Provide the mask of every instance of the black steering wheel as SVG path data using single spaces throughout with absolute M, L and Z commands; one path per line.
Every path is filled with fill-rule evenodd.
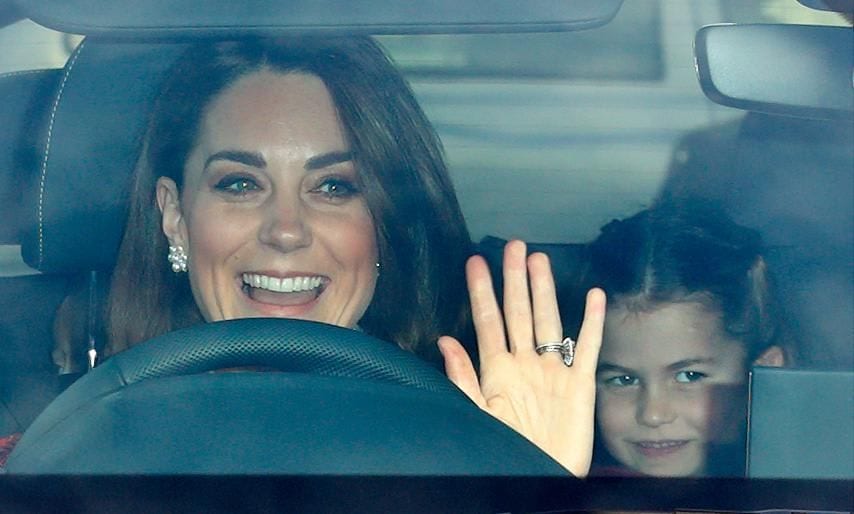
M 514 475 L 566 475 L 564 470 L 532 444 L 472 404 L 440 371 L 394 345 L 353 330 L 313 322 L 281 319 L 244 319 L 200 325 L 169 333 L 114 356 L 75 383 L 48 406 L 25 433 L 6 463 L 9 473 L 164 473 L 249 474 Z M 275 370 L 280 372 L 211 373 L 228 368 Z

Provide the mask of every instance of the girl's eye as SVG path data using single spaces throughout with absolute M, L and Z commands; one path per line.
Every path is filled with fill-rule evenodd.
M 609 378 L 604 381 L 605 384 L 612 387 L 625 387 L 634 386 L 639 384 L 639 378 L 629 375 L 622 375 L 620 376 L 616 376 Z
M 707 376 L 706 374 L 696 371 L 679 371 L 675 376 L 676 382 L 681 383 L 693 383 L 701 380 Z
M 241 176 L 229 176 L 220 180 L 215 186 L 216 190 L 235 195 L 243 195 L 261 189 L 257 182 L 252 178 Z
M 323 180 L 314 190 L 316 192 L 330 199 L 344 199 L 352 197 L 360 192 L 354 183 L 346 179 L 331 177 Z

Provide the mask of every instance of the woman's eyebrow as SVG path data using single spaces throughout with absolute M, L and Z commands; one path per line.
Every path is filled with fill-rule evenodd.
M 236 162 L 257 168 L 265 168 L 267 164 L 265 160 L 261 154 L 256 152 L 233 150 L 224 150 L 215 153 L 208 157 L 203 165 L 205 170 L 211 163 L 218 160 L 222 160 Z
M 308 171 L 322 169 L 337 164 L 354 160 L 354 156 L 352 151 L 335 151 L 314 156 L 308 159 L 303 168 Z

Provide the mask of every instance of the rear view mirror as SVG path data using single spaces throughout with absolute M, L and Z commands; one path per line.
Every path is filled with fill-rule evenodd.
M 698 77 L 704 93 L 713 101 L 722 105 L 748 110 L 788 116 L 819 119 L 852 119 L 854 115 L 854 33 L 850 27 L 791 25 L 713 25 L 701 28 L 695 39 L 695 55 Z

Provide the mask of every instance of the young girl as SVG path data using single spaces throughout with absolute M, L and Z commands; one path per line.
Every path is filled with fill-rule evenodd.
M 793 359 L 777 317 L 758 234 L 727 219 L 721 212 L 705 207 L 682 209 L 659 207 L 607 225 L 590 247 L 590 279 L 607 292 L 608 303 L 602 348 L 597 373 L 597 443 L 592 474 L 637 474 L 659 476 L 740 475 L 744 458 L 744 433 L 746 425 L 746 379 L 751 365 L 783 366 Z

